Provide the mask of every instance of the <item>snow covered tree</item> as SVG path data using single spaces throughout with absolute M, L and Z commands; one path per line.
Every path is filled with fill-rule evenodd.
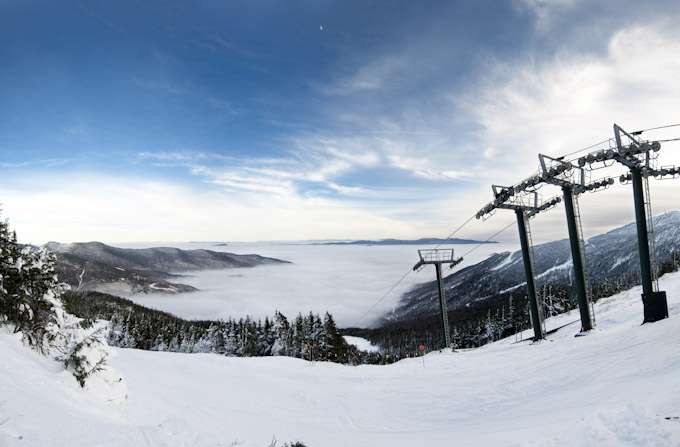
M 272 330 L 274 334 L 274 339 L 271 354 L 277 356 L 282 356 L 291 355 L 292 334 L 290 325 L 286 317 L 276 310 Z
M 323 345 L 325 350 L 325 356 L 330 360 L 335 360 L 344 357 L 344 355 L 347 351 L 347 345 L 337 328 L 331 313 L 326 312 L 324 316 L 324 322 L 323 322 L 325 338 Z
M 15 332 L 21 332 L 26 342 L 42 353 L 63 322 L 63 308 L 58 296 L 69 287 L 64 284 L 59 284 L 54 267 L 56 260 L 53 254 L 42 248 L 38 249 L 27 246 L 20 250 L 14 231 L 10 233 L 7 221 L 0 222 L 0 311 L 1 319 L 13 325 Z
M 22 334 L 24 342 L 39 352 L 62 362 L 66 368 L 73 373 L 80 385 L 84 387 L 86 379 L 95 373 L 104 370 L 108 353 L 103 337 L 104 327 L 95 328 L 90 320 L 77 318 L 65 311 L 60 297 L 69 287 L 65 284 L 59 283 L 55 269 L 56 257 L 45 249 L 28 246 L 21 248 L 17 242 L 16 234 L 9 231 L 8 222 L 0 222 L 0 324 L 7 324 L 13 327 L 14 332 Z

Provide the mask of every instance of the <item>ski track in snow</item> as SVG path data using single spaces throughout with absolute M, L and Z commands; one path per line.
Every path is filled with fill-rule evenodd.
M 518 260 L 522 258 L 519 258 L 513 261 L 512 259 L 513 255 L 513 252 L 509 252 L 504 260 L 498 264 L 488 269 L 491 271 L 495 271 L 505 267 L 508 265 L 520 261 Z
M 569 324 L 539 343 L 515 342 L 516 336 L 473 350 L 431 352 L 423 358 L 403 360 L 389 366 L 348 366 L 286 358 L 232 358 L 209 354 L 183 354 L 117 349 L 109 364 L 124 376 L 129 393 L 126 404 L 109 403 L 99 392 L 81 390 L 72 376 L 57 364 L 23 347 L 17 337 L 0 328 L 0 419 L 10 418 L 0 428 L 0 446 L 224 446 L 233 445 L 267 447 L 275 436 L 279 445 L 298 440 L 309 446 L 546 446 L 602 445 L 631 446 L 680 446 L 680 421 L 664 419 L 680 416 L 680 272 L 661 277 L 661 289 L 667 291 L 671 318 L 641 326 L 643 312 L 639 287 L 596 303 L 597 328 L 585 337 L 573 337 L 580 325 Z M 578 310 L 547 320 L 548 329 L 579 321 Z

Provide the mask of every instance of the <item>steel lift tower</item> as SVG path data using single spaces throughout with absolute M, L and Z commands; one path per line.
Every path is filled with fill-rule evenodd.
M 533 176 L 516 186 L 507 187 L 492 185 L 495 199 L 479 211 L 476 216 L 478 219 L 488 215 L 498 208 L 514 210 L 516 215 L 523 258 L 527 287 L 527 295 L 529 300 L 531 321 L 534 332 L 534 342 L 545 338 L 542 314 L 542 302 L 536 293 L 534 260 L 529 221 L 531 217 L 554 206 L 562 200 L 557 196 L 540 204 L 539 195 L 536 191 L 526 191 L 540 182 L 540 176 Z
M 450 264 L 450 269 L 464 260 L 462 258 L 454 259 L 454 249 L 429 249 L 427 250 L 418 250 L 420 260 L 413 268 L 414 272 L 425 266 L 423 265 L 430 264 L 435 265 L 437 278 L 441 318 L 442 349 L 450 347 L 451 343 L 448 319 L 448 312 L 442 274 L 442 264 Z
M 592 330 L 595 321 L 591 313 L 591 295 L 587 273 L 587 267 L 585 245 L 583 237 L 580 213 L 578 203 L 578 195 L 586 191 L 593 191 L 600 188 L 605 188 L 614 184 L 614 179 L 606 178 L 586 185 L 586 173 L 584 168 L 574 166 L 570 161 L 565 161 L 563 157 L 554 158 L 539 153 L 539 159 L 542 171 L 541 178 L 543 182 L 560 186 L 563 193 L 574 272 L 574 289 L 579 307 L 581 320 L 581 331 L 586 332 Z
M 659 151 L 661 147 L 659 142 L 642 141 L 639 137 L 639 132 L 629 133 L 625 131 L 614 123 L 615 145 L 613 149 L 592 153 L 578 159 L 579 167 L 609 160 L 613 160 L 629 168 L 629 174 L 620 176 L 622 184 L 632 180 L 641 272 L 641 279 L 643 290 L 642 297 L 644 309 L 644 322 L 654 322 L 668 317 L 668 311 L 666 293 L 658 290 L 658 275 L 656 263 L 650 197 L 648 179 L 649 175 L 662 177 L 666 175 L 675 175 L 676 170 L 656 169 L 654 163 L 656 158 L 653 154 Z M 622 134 L 629 140 L 629 144 L 623 145 Z

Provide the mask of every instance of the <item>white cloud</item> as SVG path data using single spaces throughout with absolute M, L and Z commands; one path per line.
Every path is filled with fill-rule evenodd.
M 387 86 L 392 87 L 398 82 L 396 78 L 406 65 L 405 59 L 401 57 L 393 55 L 384 55 L 363 65 L 356 69 L 354 73 L 347 75 L 341 75 L 329 86 L 321 86 L 317 88 L 326 95 L 346 95 L 358 93 L 364 91 L 371 91 L 383 89 Z
M 482 138 L 492 147 L 505 148 L 504 161 L 524 151 L 529 154 L 539 152 L 557 155 L 570 152 L 613 135 L 612 124 L 616 122 L 632 130 L 664 124 L 678 117 L 677 100 L 680 95 L 680 85 L 676 81 L 680 76 L 680 40 L 671 34 L 663 34 L 654 28 L 623 29 L 612 37 L 607 54 L 587 56 L 563 55 L 540 64 L 536 64 L 502 67 L 483 85 L 481 102 L 469 99 L 468 108 L 485 130 Z
M 415 176 L 430 180 L 445 180 L 466 178 L 471 176 L 471 173 L 462 171 L 436 169 L 431 161 L 425 158 L 417 158 L 404 156 L 396 154 L 392 154 L 387 156 L 392 166 L 404 170 L 409 171 Z
M 612 35 L 606 53 L 597 55 L 561 53 L 545 60 L 499 66 L 465 98 L 455 98 L 455 104 L 468 112 L 483 129 L 478 135 L 478 145 L 485 148 L 485 159 L 478 170 L 480 176 L 495 184 L 514 184 L 538 169 L 538 153 L 556 156 L 567 154 L 614 136 L 612 126 L 615 122 L 630 131 L 680 122 L 677 101 L 680 95 L 680 42 L 671 23 L 661 22 L 649 26 L 622 29 Z M 584 225 L 589 236 L 631 222 L 632 197 L 628 186 L 583 197 Z M 652 202 L 654 212 L 679 208 L 676 182 L 659 182 L 652 180 Z M 563 212 L 554 211 L 536 217 L 535 222 L 551 222 L 538 232 L 538 240 L 567 237 L 562 228 Z M 680 155 L 677 143 L 665 143 L 659 156 L 660 163 L 680 165 Z M 643 137 L 654 139 L 678 137 L 680 127 L 644 133 Z M 610 174 L 617 175 L 625 171 L 624 167 L 617 165 L 611 170 L 592 173 L 594 178 Z M 547 187 L 541 191 L 545 197 L 560 193 L 558 188 Z
M 9 169 L 22 168 L 34 166 L 58 167 L 66 165 L 71 161 L 67 159 L 40 159 L 38 160 L 33 160 L 22 162 L 18 162 L 14 163 L 10 162 L 6 162 L 0 163 L 0 167 Z
M 535 24 L 537 30 L 543 32 L 548 31 L 555 16 L 573 7 L 582 0 L 515 0 L 516 7 L 521 10 L 527 10 L 535 16 Z
M 6 179 L 1 186 L 3 193 L 2 206 L 3 216 L 10 218 L 12 227 L 17 228 L 19 237 L 23 242 L 42 243 L 52 240 L 63 242 L 98 240 L 109 242 L 215 240 L 250 240 L 277 239 L 286 240 L 344 238 L 373 238 L 397 235 L 414 236 L 412 223 L 391 217 L 390 211 L 354 203 L 341 203 L 315 197 L 307 197 L 271 190 L 258 191 L 253 188 L 236 193 L 220 190 L 195 189 L 172 183 L 102 175 L 92 176 L 68 174 L 68 182 L 63 181 L 63 176 L 31 179 L 29 184 L 17 179 Z

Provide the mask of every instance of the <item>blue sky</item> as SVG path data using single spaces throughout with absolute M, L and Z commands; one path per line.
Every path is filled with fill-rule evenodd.
M 302 1 L 182 2 L 3 1 L 0 5 L 0 197 L 3 212 L 25 242 L 101 240 L 111 242 L 215 240 L 234 241 L 445 236 L 489 201 L 491 183 L 513 184 L 536 170 L 538 152 L 561 156 L 610 137 L 614 121 L 633 131 L 680 122 L 680 39 L 677 34 L 680 5 L 675 1 L 581 1 L 577 0 L 447 1 Z M 618 186 L 582 202 L 586 233 L 597 233 L 633 220 L 630 190 Z M 473 222 L 455 236 L 485 239 L 513 219 L 512 213 L 501 213 L 486 222 Z M 567 237 L 562 212 L 554 211 L 535 219 L 538 240 Z M 677 182 L 660 182 L 653 186 L 653 210 L 678 209 Z M 663 164 L 680 164 L 677 143 L 670 142 L 662 149 Z M 679 127 L 644 135 L 650 138 L 678 138 Z

